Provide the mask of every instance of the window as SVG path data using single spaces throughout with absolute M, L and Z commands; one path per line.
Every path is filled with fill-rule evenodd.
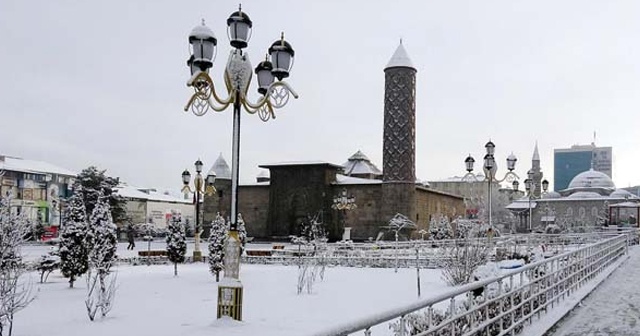
M 223 197 L 223 190 L 218 190 L 218 197 L 221 198 Z
M 585 217 L 586 213 L 586 211 L 585 207 L 580 207 L 579 210 L 579 217 Z
M 596 217 L 598 216 L 598 211 L 597 207 L 593 206 L 595 207 L 592 207 L 591 212 L 591 216 Z
M 568 209 L 567 207 L 566 214 L 568 216 L 573 216 L 573 210 L 570 206 Z

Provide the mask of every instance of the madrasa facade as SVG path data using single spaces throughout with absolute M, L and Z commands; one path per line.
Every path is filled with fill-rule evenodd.
M 555 225 L 559 231 L 568 232 L 585 232 L 604 226 L 638 227 L 638 217 L 640 217 L 640 197 L 626 190 L 617 188 L 612 180 L 607 174 L 597 171 L 592 168 L 577 175 L 572 179 L 567 188 L 559 191 L 542 191 L 538 189 L 530 196 L 526 196 L 514 201 L 506 207 L 517 217 L 515 232 L 544 232 L 549 225 Z M 535 174 L 534 179 L 534 185 L 539 186 L 542 174 Z M 538 173 L 539 171 L 539 157 L 536 152 L 533 157 L 538 159 Z
M 350 233 L 350 239 L 357 241 L 373 239 L 383 235 L 390 219 L 398 213 L 405 216 L 417 225 L 406 236 L 427 229 L 431 218 L 435 216 L 445 216 L 451 219 L 465 214 L 464 197 L 431 189 L 425 184 L 417 182 L 415 171 L 416 81 L 416 70 L 401 43 L 384 69 L 385 79 L 383 149 L 383 170 L 378 169 L 363 152 L 357 151 L 342 165 L 321 161 L 287 162 L 259 165 L 270 172 L 258 176 L 255 183 L 238 185 L 238 209 L 244 220 L 248 235 L 260 240 L 286 239 L 290 236 L 299 234 L 300 224 L 310 216 L 316 216 L 325 225 L 330 242 L 342 239 L 346 227 Z M 203 225 L 205 236 L 217 212 L 228 218 L 231 206 L 231 170 L 221 154 L 210 169 L 217 175 L 215 183 L 216 193 L 203 199 Z M 344 194 L 348 195 L 356 206 L 353 210 L 337 210 L 332 207 L 335 198 Z

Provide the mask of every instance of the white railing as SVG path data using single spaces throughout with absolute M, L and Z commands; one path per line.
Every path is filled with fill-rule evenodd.
M 413 241 L 399 242 L 397 249 L 394 242 L 364 243 L 333 243 L 325 245 L 321 253 L 315 250 L 313 246 L 300 246 L 290 245 L 287 249 L 269 250 L 259 250 L 260 255 L 252 255 L 251 251 L 242 257 L 242 262 L 249 264 L 271 264 L 294 265 L 300 262 L 300 258 L 322 258 L 324 263 L 331 266 L 362 267 L 395 267 L 397 258 L 397 266 L 401 268 L 411 267 L 430 268 L 439 268 L 443 266 L 443 261 L 446 257 L 448 249 L 465 244 L 475 244 L 486 245 L 490 242 L 487 237 L 461 240 L 457 239 L 430 241 Z M 547 256 L 559 254 L 582 247 L 613 236 L 617 236 L 618 232 L 608 233 L 595 232 L 579 234 L 540 234 L 510 235 L 492 239 L 491 244 L 496 250 L 498 259 L 512 257 L 517 254 L 519 258 L 527 258 L 533 248 L 543 248 Z M 267 251 L 267 255 L 262 254 Z
M 637 237 L 637 232 L 627 232 L 580 248 L 509 271 L 502 275 L 455 288 L 445 293 L 419 301 L 407 306 L 391 310 L 317 333 L 313 336 L 338 336 L 354 334 L 369 336 L 391 334 L 400 336 L 411 335 L 449 335 L 453 336 L 470 335 L 515 335 L 520 333 L 526 324 L 530 324 L 533 317 L 550 310 L 627 253 L 628 244 Z

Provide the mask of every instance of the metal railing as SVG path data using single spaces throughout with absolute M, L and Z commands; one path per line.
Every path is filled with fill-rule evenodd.
M 327 336 L 348 335 L 356 333 L 367 336 L 392 334 L 397 336 L 416 335 L 420 336 L 431 335 L 515 335 L 521 332 L 526 324 L 532 322 L 532 317 L 547 312 L 628 252 L 628 243 L 637 238 L 637 232 L 629 231 L 586 246 L 506 272 L 502 275 L 462 286 L 436 296 L 421 300 L 409 305 L 328 329 L 313 336 Z

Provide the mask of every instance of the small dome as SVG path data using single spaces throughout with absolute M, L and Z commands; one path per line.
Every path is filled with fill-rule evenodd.
M 611 198 L 633 198 L 637 198 L 637 196 L 628 191 L 624 189 L 617 189 L 608 196 Z
M 604 173 L 596 171 L 592 169 L 591 170 L 583 172 L 575 176 L 569 184 L 568 189 L 589 188 L 596 188 L 615 189 L 615 185 L 609 176 Z
M 585 191 L 578 191 L 580 192 L 576 192 L 568 196 L 567 198 L 572 199 L 578 199 L 597 198 L 601 198 L 603 197 L 599 194 L 595 192 Z
M 542 196 L 543 199 L 556 199 L 561 198 L 561 194 L 557 192 L 553 191 L 551 191 L 544 193 Z

